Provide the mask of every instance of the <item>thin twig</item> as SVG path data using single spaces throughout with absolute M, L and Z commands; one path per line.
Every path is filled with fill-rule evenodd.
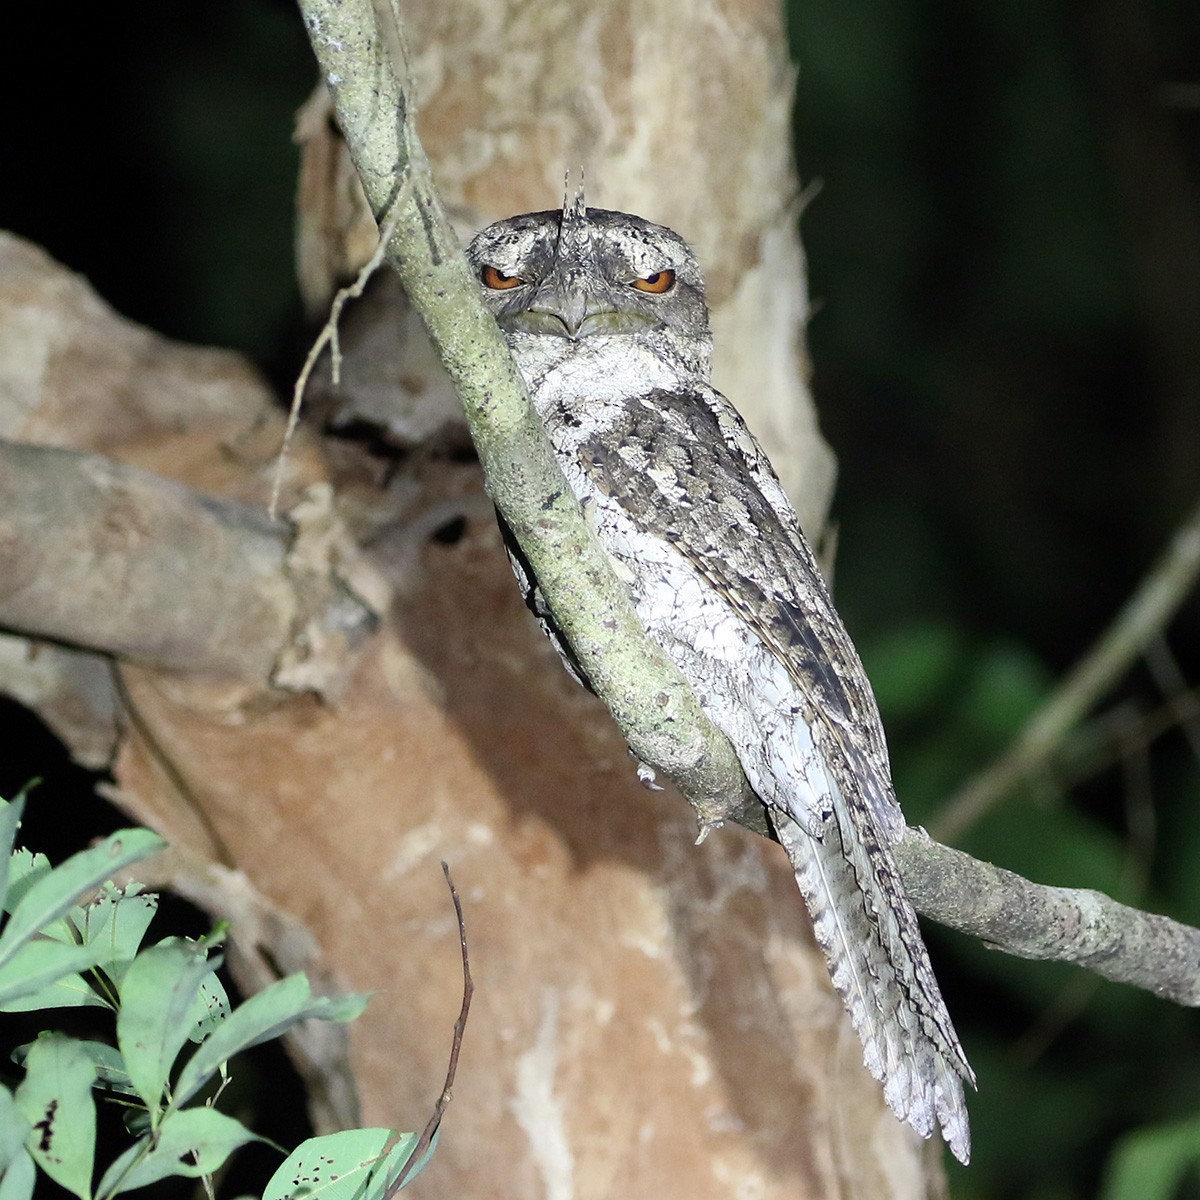
M 1168 548 L 1123 607 L 1110 627 L 1033 717 L 1007 752 L 997 761 L 967 784 L 930 824 L 930 832 L 940 841 L 954 842 L 996 804 L 1047 765 L 1065 737 L 1166 626 L 1195 585 L 1200 572 L 1200 505 L 1196 506 L 1176 532 Z
M 332 384 L 335 388 L 339 385 L 342 359 L 338 329 L 343 308 L 349 300 L 361 297 L 369 280 L 385 261 L 388 245 L 396 230 L 400 210 L 398 205 L 382 230 L 375 250 L 351 284 L 338 289 L 331 303 L 329 314 L 310 349 L 294 384 L 287 424 L 277 457 L 268 508 L 269 517 L 274 520 L 277 513 L 287 455 L 297 427 L 303 399 L 310 377 L 326 346 L 330 347 Z
M 1083 1014 L 1096 995 L 1104 986 L 1104 981 L 1094 974 L 1072 976 L 1043 1009 L 1039 1010 L 1026 1029 L 1013 1040 L 1008 1051 L 1014 1063 L 1027 1070 L 1033 1067 Z
M 1126 859 L 1123 874 L 1124 892 L 1141 902 L 1149 884 L 1155 848 L 1157 824 L 1148 744 L 1118 728 L 1117 737 L 1121 750 L 1121 767 L 1124 784 L 1124 806 L 1128 833 Z
M 1176 722 L 1187 741 L 1196 759 L 1200 762 L 1200 703 L 1195 692 L 1190 689 L 1177 661 L 1164 637 L 1160 636 L 1151 641 L 1145 651 L 1145 661 L 1148 669 L 1176 718 Z
M 1148 744 L 1133 733 L 1133 721 L 1116 720 L 1114 735 L 1120 746 L 1120 759 L 1125 782 L 1126 823 L 1129 834 L 1122 876 L 1127 894 L 1141 901 L 1149 881 L 1155 838 L 1155 818 L 1149 766 Z M 1013 1056 L 1025 1067 L 1031 1067 L 1082 1014 L 1103 984 L 1097 975 L 1073 977 L 1012 1045 Z
M 1200 688 L 1192 688 L 1147 712 L 1130 713 L 1125 705 L 1099 715 L 1070 735 L 1054 754 L 1052 766 L 1055 783 L 1060 791 L 1067 792 L 1106 769 L 1117 764 L 1133 744 L 1148 748 L 1161 737 L 1179 728 L 1184 708 L 1200 713 Z
M 381 1200 L 390 1200 L 405 1183 L 430 1146 L 452 1097 L 452 1090 L 456 1074 L 461 1046 L 474 989 L 470 970 L 465 925 L 460 898 L 452 879 L 448 865 L 444 860 L 441 864 L 450 891 L 456 914 L 459 933 L 463 973 L 463 993 L 459 1016 L 455 1024 L 452 1045 L 444 1085 L 433 1112 L 412 1152 L 383 1194 Z

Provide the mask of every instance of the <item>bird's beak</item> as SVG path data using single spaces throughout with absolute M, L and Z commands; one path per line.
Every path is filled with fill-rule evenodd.
M 602 310 L 588 293 L 579 288 L 550 290 L 545 296 L 537 296 L 530 308 L 530 313 L 538 313 L 550 319 L 549 325 L 560 321 L 566 336 L 574 340 L 584 336 L 581 332 L 591 317 L 599 315 Z
M 564 288 L 549 282 L 540 289 L 526 309 L 499 317 L 499 324 L 506 330 L 561 337 L 572 340 L 608 334 L 624 334 L 643 331 L 661 323 L 653 316 L 625 310 L 617 310 L 606 297 L 593 295 L 579 287 Z

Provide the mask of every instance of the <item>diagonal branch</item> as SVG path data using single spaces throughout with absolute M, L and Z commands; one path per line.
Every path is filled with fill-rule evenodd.
M 1195 586 L 1200 573 L 1200 504 L 1176 531 L 1162 557 L 1147 574 L 1109 628 L 1029 722 L 1011 747 L 998 761 L 966 785 L 930 825 L 939 839 L 954 841 L 1015 788 L 1045 767 L 1069 732 L 1160 634 Z
M 459 243 L 433 185 L 430 168 L 414 128 L 415 105 L 396 8 L 382 0 L 300 0 L 305 22 L 365 193 L 381 227 L 395 228 L 386 252 L 458 390 L 485 474 L 487 488 L 531 563 L 548 602 L 598 694 L 603 699 L 638 757 L 670 777 L 695 806 L 702 828 L 757 810 L 730 744 L 705 717 L 678 669 L 644 634 L 630 600 L 584 523 L 493 318 L 484 308 Z
M 286 525 L 268 523 L 260 510 L 225 502 L 202 500 L 182 486 L 96 454 L 26 444 L 1 443 L 0 458 L 0 626 L 25 635 L 103 651 L 169 669 L 210 669 L 267 678 L 272 660 L 286 640 L 293 612 L 282 573 L 286 549 Z M 218 587 L 197 587 L 193 574 L 200 565 Z
M 433 186 L 429 166 L 413 128 L 414 100 L 395 0 L 299 0 L 312 43 L 368 200 L 381 227 L 395 229 L 386 252 L 460 393 L 491 494 L 532 566 L 556 619 L 585 666 L 586 674 L 640 759 L 671 777 L 696 809 L 703 831 L 726 819 L 766 833 L 761 806 L 753 799 L 728 741 L 708 721 L 678 670 L 649 639 L 580 514 L 498 330 L 483 307 L 463 255 Z M 1161 957 L 1154 943 L 1191 946 L 1200 933 L 1086 894 L 1041 887 L 947 849 L 912 831 L 898 848 L 902 872 L 918 910 L 1021 955 L 1063 958 L 1188 1003 L 1194 1002 L 1198 959 L 1176 953 Z M 1073 940 L 1062 933 L 1072 920 L 1092 932 L 1096 906 L 1103 910 L 1108 931 L 1099 941 Z M 1142 966 L 1128 965 L 1110 947 L 1127 941 Z M 1029 907 L 1025 926 L 1006 911 L 1010 904 Z

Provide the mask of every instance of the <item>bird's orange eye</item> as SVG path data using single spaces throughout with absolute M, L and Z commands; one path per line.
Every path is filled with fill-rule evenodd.
M 490 289 L 497 290 L 508 290 L 519 286 L 525 282 L 522 278 L 516 275 L 508 275 L 491 265 L 484 265 L 481 274 L 481 279 L 484 285 Z
M 643 277 L 635 278 L 632 282 L 632 286 L 636 289 L 647 293 L 660 294 L 667 292 L 675 285 L 676 273 L 672 269 L 655 272 Z

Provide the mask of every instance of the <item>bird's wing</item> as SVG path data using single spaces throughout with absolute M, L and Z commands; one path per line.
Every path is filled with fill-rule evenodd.
M 881 721 L 861 662 L 831 602 L 823 577 L 771 466 L 729 402 L 711 388 L 682 392 L 654 391 L 628 405 L 623 423 L 578 447 L 579 466 L 599 490 L 612 496 L 631 520 L 649 534 L 669 541 L 787 668 L 824 751 L 854 769 L 862 799 L 870 807 L 879 838 L 892 843 L 903 830 L 903 818 L 891 787 Z
M 767 461 L 719 392 L 699 390 L 651 392 L 629 403 L 621 421 L 578 446 L 578 466 L 598 491 L 612 500 L 641 531 L 671 544 L 786 669 L 795 689 L 796 713 L 808 725 L 831 787 L 828 811 L 768 809 L 778 836 L 788 853 L 834 979 L 863 1042 L 867 1065 L 883 1084 L 892 1109 L 926 1136 L 939 1123 L 956 1154 L 964 1160 L 969 1146 L 961 1079 L 974 1080 L 936 983 L 911 905 L 904 892 L 889 847 L 903 830 L 903 818 L 894 796 L 877 706 L 857 654 L 837 615 L 815 560 L 795 520 L 781 489 Z

